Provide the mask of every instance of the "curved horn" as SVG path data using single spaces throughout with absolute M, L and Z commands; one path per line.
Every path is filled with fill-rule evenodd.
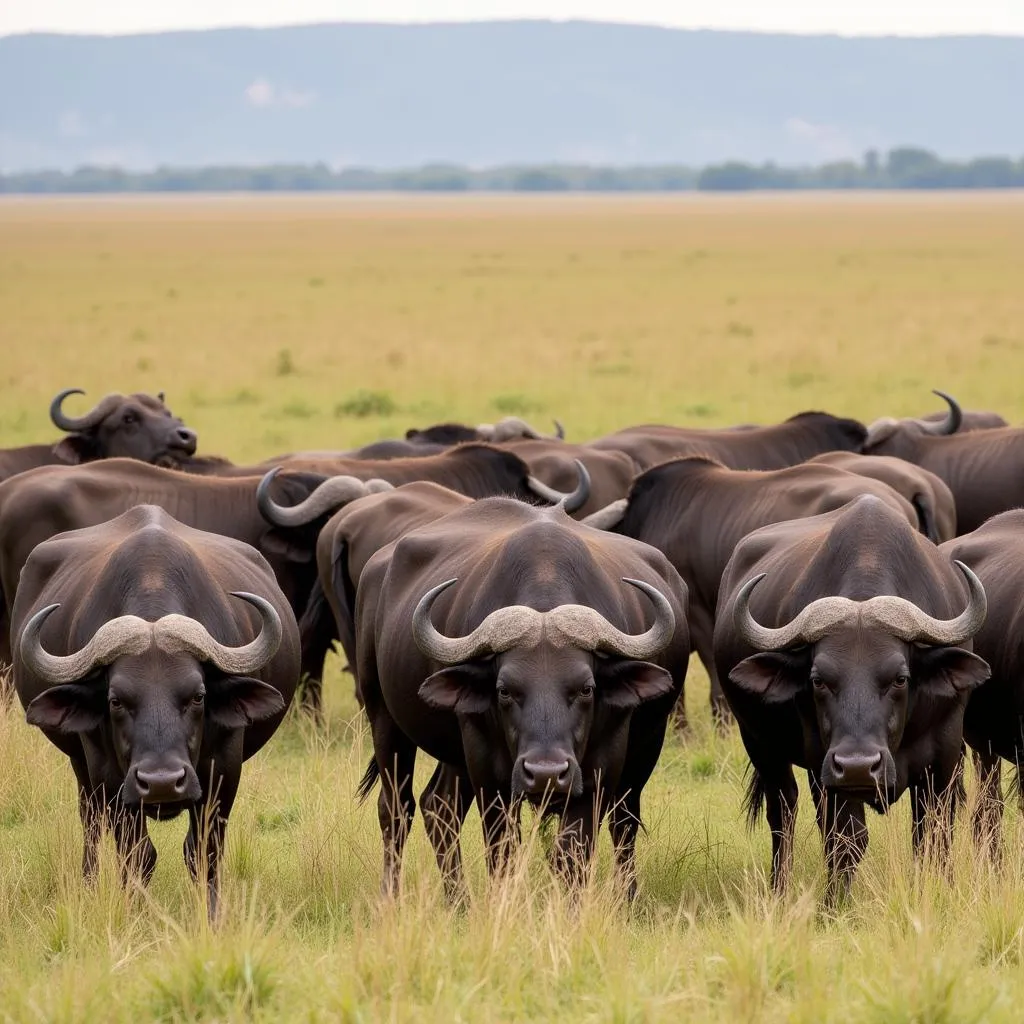
M 40 634 L 45 621 L 61 605 L 53 604 L 42 609 L 31 617 L 22 630 L 18 648 L 24 664 L 39 678 L 53 684 L 63 684 L 84 678 L 97 666 L 108 664 L 123 655 L 141 654 L 152 645 L 152 624 L 134 615 L 121 616 L 104 623 L 80 650 L 66 656 L 58 656 L 46 652 L 41 645 Z
M 574 462 L 577 469 L 578 481 L 576 488 L 572 492 L 564 493 L 553 488 L 531 475 L 527 476 L 527 484 L 530 490 L 537 496 L 550 503 L 561 507 L 568 513 L 575 512 L 585 504 L 589 498 L 590 492 L 590 476 L 586 468 L 580 460 L 576 458 Z
M 234 675 L 249 675 L 269 662 L 277 652 L 283 638 L 283 627 L 280 617 L 272 604 L 264 598 L 248 592 L 231 592 L 233 596 L 245 601 L 256 608 L 262 620 L 260 632 L 252 642 L 239 647 L 226 646 L 214 639 L 203 624 L 192 618 L 181 615 L 166 615 L 152 625 L 153 635 L 159 648 L 167 653 L 188 653 L 213 664 L 224 672 Z
M 628 508 L 628 499 L 621 498 L 598 510 L 581 520 L 581 524 L 602 530 L 610 530 L 617 526 L 623 519 Z
M 959 431 L 962 423 L 963 414 L 958 402 L 950 395 L 940 390 L 934 389 L 932 393 L 947 401 L 949 408 L 946 419 L 937 423 L 926 420 L 916 421 L 921 429 L 926 433 L 937 436 L 954 434 Z
M 795 644 L 813 643 L 839 627 L 857 619 L 908 642 L 914 641 L 936 646 L 955 646 L 974 636 L 984 622 L 987 611 L 987 598 L 981 581 L 963 562 L 955 561 L 967 580 L 969 592 L 967 608 L 954 619 L 942 620 L 931 617 L 912 601 L 886 594 L 859 603 L 843 597 L 825 597 L 810 603 L 789 623 L 777 629 L 762 626 L 753 619 L 749 607 L 751 592 L 767 574 L 761 574 L 746 582 L 737 595 L 734 607 L 734 623 L 742 639 L 758 650 L 767 651 L 781 650 Z
M 563 425 L 558 419 L 553 420 L 556 430 L 554 437 L 554 439 L 561 440 L 565 440 L 565 431 Z
M 92 410 L 81 417 L 71 418 L 62 412 L 62 403 L 69 396 L 73 394 L 86 394 L 82 389 L 71 388 L 60 391 L 53 399 L 50 406 L 50 416 L 52 421 L 57 428 L 67 432 L 79 432 L 91 429 L 98 425 L 116 406 L 121 400 L 121 396 L 114 394 L 105 396 Z
M 573 459 L 578 475 L 578 482 L 575 490 L 560 500 L 559 505 L 567 514 L 572 514 L 584 506 L 589 499 L 591 487 L 591 479 L 587 468 L 580 459 Z
M 533 609 L 517 605 L 500 608 L 490 614 L 467 636 L 455 638 L 444 636 L 433 624 L 430 617 L 432 605 L 438 596 L 458 581 L 456 577 L 430 589 L 418 602 L 412 620 L 413 637 L 418 647 L 425 656 L 442 664 L 455 664 L 471 660 L 485 654 L 499 653 L 521 644 L 532 646 L 540 641 L 543 619 L 542 614 Z
M 351 501 L 390 487 L 381 487 L 384 481 L 365 482 L 353 477 L 341 475 L 326 479 L 303 501 L 293 506 L 284 506 L 276 503 L 270 494 L 271 485 L 282 467 L 274 467 L 261 480 L 256 493 L 256 502 L 262 517 L 273 525 L 285 527 L 297 527 L 310 523 L 326 512 L 335 510 Z
M 953 619 L 942 620 L 931 617 L 910 601 L 896 597 L 880 596 L 863 603 L 863 617 L 901 639 L 936 646 L 957 646 L 974 636 L 984 623 L 987 612 L 987 598 L 983 584 L 973 571 L 963 562 L 956 560 L 955 564 L 966 578 L 969 594 L 968 604 L 962 613 Z
M 496 432 L 496 426 L 492 424 L 481 423 L 475 428 L 478 439 L 482 441 L 489 442 L 494 441 Z
M 754 648 L 763 651 L 778 651 L 798 643 L 802 644 L 815 642 L 827 633 L 853 618 L 858 608 L 858 603 L 842 597 L 825 597 L 810 603 L 787 624 L 778 628 L 765 627 L 754 619 L 749 609 L 752 591 L 768 574 L 762 573 L 747 581 L 738 592 L 733 609 L 733 620 L 740 637 Z
M 572 645 L 589 650 L 601 650 L 631 659 L 647 660 L 664 650 L 671 641 L 675 631 L 675 615 L 671 604 L 665 595 L 655 587 L 642 581 L 623 577 L 624 582 L 640 590 L 648 596 L 655 608 L 655 620 L 650 628 L 639 634 L 628 634 L 618 629 L 592 607 L 577 605 L 565 605 L 557 607 L 544 615 L 549 624 Z

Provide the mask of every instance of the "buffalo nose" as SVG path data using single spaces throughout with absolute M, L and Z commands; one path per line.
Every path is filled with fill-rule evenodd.
M 572 778 L 571 764 L 567 759 L 562 761 L 524 761 L 522 766 L 524 784 L 529 793 L 541 793 L 548 789 L 561 793 L 567 793 L 571 790 Z
M 838 785 L 860 788 L 872 788 L 882 784 L 883 754 L 879 751 L 872 754 L 857 753 L 853 754 L 834 753 L 832 757 L 834 778 Z
M 195 451 L 197 444 L 197 436 L 194 430 L 184 427 L 180 427 L 175 432 L 175 439 L 180 446 L 191 452 Z
M 142 798 L 151 802 L 171 801 L 181 799 L 185 794 L 187 787 L 186 770 L 183 766 L 179 771 L 154 771 L 148 772 L 140 769 L 136 770 L 136 785 L 139 793 Z

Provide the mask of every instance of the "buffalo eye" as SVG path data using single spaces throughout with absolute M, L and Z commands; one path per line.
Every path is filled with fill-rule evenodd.
M 592 683 L 588 683 L 580 688 L 577 695 L 577 699 L 586 701 L 592 699 L 594 695 L 595 689 L 594 685 Z
M 201 692 L 196 694 L 190 699 L 189 704 L 193 707 L 199 708 L 204 706 L 205 694 Z
M 897 676 L 891 683 L 891 688 L 896 689 L 904 689 L 909 684 L 910 676 L 904 673 Z
M 122 709 L 124 705 L 120 699 L 115 695 L 111 695 L 109 698 L 109 706 L 112 711 L 118 711 Z
M 122 423 L 126 426 L 134 425 L 138 420 L 137 415 L 132 411 L 128 411 L 123 414 Z
M 812 685 L 817 692 L 823 693 L 828 689 L 828 685 L 822 676 L 816 673 L 812 673 L 811 680 Z
M 509 689 L 503 684 L 498 684 L 497 689 L 497 696 L 500 703 L 507 706 L 513 702 L 513 698 Z

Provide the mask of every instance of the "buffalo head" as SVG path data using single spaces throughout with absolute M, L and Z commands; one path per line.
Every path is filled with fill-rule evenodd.
M 427 704 L 459 715 L 468 764 L 477 759 L 495 760 L 494 739 L 486 725 L 496 723 L 505 742 L 501 760 L 511 765 L 512 796 L 540 799 L 546 795 L 579 796 L 584 788 L 582 764 L 596 717 L 603 714 L 611 726 L 602 730 L 602 743 L 625 745 L 630 714 L 640 703 L 668 694 L 673 687 L 670 673 L 647 660 L 667 648 L 675 631 L 675 617 L 669 600 L 655 587 L 637 580 L 625 581 L 648 595 L 656 610 L 654 625 L 637 636 L 620 631 L 593 608 L 567 603 L 544 613 L 519 604 L 494 610 L 468 635 L 452 639 L 434 628 L 429 613 L 436 598 L 457 580 L 450 580 L 428 591 L 418 603 L 413 619 L 413 633 L 418 647 L 429 659 L 446 666 L 426 679 L 418 693 Z
M 63 401 L 72 394 L 85 394 L 79 389 L 65 389 L 56 395 L 50 406 L 50 416 L 55 426 L 69 434 L 55 446 L 55 452 L 64 462 L 77 463 L 103 458 L 126 457 L 156 464 L 176 465 L 180 460 L 195 454 L 198 436 L 164 405 L 162 393 L 155 397 L 144 394 L 123 395 L 111 394 L 102 399 L 92 410 L 80 417 L 69 417 L 62 409 Z
M 991 670 L 983 659 L 955 645 L 967 642 L 983 625 L 987 608 L 984 588 L 975 574 L 962 562 L 955 563 L 967 579 L 970 597 L 964 612 L 949 621 L 933 618 L 909 600 L 893 596 L 877 596 L 865 601 L 826 596 L 809 604 L 790 622 L 774 630 L 756 622 L 749 609 L 750 596 L 765 574 L 752 578 L 738 591 L 733 612 L 735 628 L 742 639 L 760 652 L 737 663 L 728 676 L 738 688 L 767 702 L 808 699 L 825 753 L 819 776 L 826 787 L 891 798 L 897 781 L 894 753 L 899 747 L 911 712 L 917 702 L 939 706 L 964 700 L 969 691 L 987 679 Z
M 868 433 L 863 445 L 863 454 L 886 455 L 904 458 L 911 462 L 915 461 L 916 440 L 923 436 L 944 436 L 959 432 L 963 422 L 963 413 L 957 401 L 944 391 L 932 391 L 947 403 L 948 409 L 946 416 L 940 419 L 902 419 L 884 418 L 874 421 L 868 428 Z
M 166 615 L 153 623 L 129 614 L 106 621 L 79 651 L 63 657 L 45 651 L 39 638 L 44 622 L 60 605 L 51 605 L 34 614 L 22 631 L 19 648 L 22 661 L 39 678 L 53 685 L 30 703 L 25 714 L 29 723 L 54 732 L 98 734 L 109 738 L 123 776 L 122 798 L 127 804 L 170 805 L 201 799 L 197 765 L 205 729 L 236 729 L 283 711 L 285 703 L 277 689 L 248 675 L 268 663 L 277 651 L 284 632 L 274 605 L 256 595 L 240 592 L 234 595 L 253 605 L 260 613 L 263 628 L 253 641 L 239 648 L 228 647 L 215 640 L 199 621 L 182 615 Z

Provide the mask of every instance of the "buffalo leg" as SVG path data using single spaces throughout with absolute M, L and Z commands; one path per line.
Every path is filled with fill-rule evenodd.
M 97 791 L 90 783 L 87 765 L 83 760 L 72 758 L 71 762 L 78 784 L 78 797 L 80 818 L 83 826 L 83 848 L 82 869 L 83 877 L 88 881 L 94 881 L 98 870 L 98 851 L 103 828 L 105 805 L 104 792 L 101 786 Z
M 823 841 L 827 877 L 826 886 L 826 903 L 833 907 L 846 900 L 857 868 L 868 845 L 868 834 L 863 801 L 849 799 L 837 792 L 826 790 L 814 772 L 808 772 L 808 779 L 815 803 L 817 820 Z
M 936 785 L 932 775 L 911 785 L 912 835 L 914 854 L 918 857 L 934 856 L 942 868 L 948 867 L 948 854 L 952 839 L 952 828 L 960 779 L 955 775 L 942 785 Z
M 555 847 L 555 868 L 570 888 L 577 889 L 585 883 L 593 860 L 599 823 L 603 815 L 603 796 L 599 793 L 570 800 L 561 820 Z
M 213 920 L 217 914 L 219 903 L 220 864 L 224 846 L 226 826 L 237 792 L 240 779 L 240 768 L 226 771 L 211 761 L 205 774 L 208 780 L 203 799 L 189 808 L 190 823 L 183 850 L 185 862 L 195 883 L 206 883 L 209 919 Z
M 641 822 L 640 811 L 640 794 L 638 790 L 631 789 L 617 799 L 610 809 L 609 829 L 613 843 L 617 870 L 626 890 L 627 898 L 631 901 L 635 899 L 637 892 L 637 881 L 635 859 L 636 840 Z
M 301 678 L 301 709 L 312 716 L 318 724 L 322 719 L 322 666 L 315 673 L 304 672 Z
M 301 657 L 300 670 L 303 683 L 301 705 L 304 711 L 311 713 L 319 724 L 322 716 L 322 683 L 326 658 L 332 649 L 335 636 L 334 623 L 320 581 L 315 580 L 304 611 L 299 621 Z
M 489 874 L 493 877 L 505 871 L 509 863 L 513 847 L 518 845 L 520 804 L 511 800 L 510 794 L 479 790 L 476 795 L 481 821 L 488 864 Z
M 147 885 L 156 867 L 157 855 L 155 848 L 148 835 L 146 820 L 141 806 L 127 807 L 119 802 L 114 802 L 111 806 L 111 820 L 116 845 L 122 864 L 122 876 L 126 885 L 129 881 L 131 876 L 137 870 L 143 883 Z
M 977 844 L 988 851 L 993 858 L 999 858 L 1003 807 L 1001 791 L 1001 759 L 989 750 L 983 751 L 973 750 L 973 758 L 979 781 L 979 790 L 978 803 L 974 824 L 974 836 Z
M 762 784 L 765 799 L 766 815 L 772 838 L 772 859 L 771 886 L 776 895 L 782 895 L 786 890 L 792 871 L 794 853 L 793 849 L 798 797 L 798 788 L 791 768 L 787 765 L 785 769 L 769 782 L 762 776 Z
M 417 748 L 402 732 L 386 712 L 381 708 L 371 724 L 376 762 L 380 774 L 381 786 L 378 798 L 378 813 L 384 848 L 384 859 L 382 879 L 382 894 L 387 897 L 398 894 L 402 859 L 404 847 L 415 813 L 415 799 L 413 791 L 413 776 Z
M 444 883 L 447 899 L 454 903 L 462 901 L 466 895 L 460 843 L 460 832 L 472 801 L 472 786 L 467 774 L 452 766 L 439 761 L 437 767 L 420 797 L 420 808 L 424 822 Z

